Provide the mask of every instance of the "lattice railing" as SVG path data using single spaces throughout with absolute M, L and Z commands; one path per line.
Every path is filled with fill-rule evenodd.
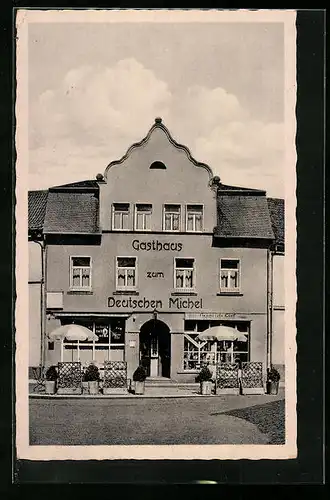
M 243 362 L 242 365 L 242 376 L 241 374 L 242 386 L 244 388 L 263 388 L 263 362 Z
M 238 373 L 238 366 L 235 362 L 234 364 L 230 363 L 218 363 L 216 370 L 216 384 L 218 388 L 239 388 Z
M 82 379 L 81 362 L 58 362 L 58 388 L 81 388 L 82 384 Z
M 124 361 L 104 361 L 104 371 L 103 388 L 122 388 L 127 387 L 127 363 Z

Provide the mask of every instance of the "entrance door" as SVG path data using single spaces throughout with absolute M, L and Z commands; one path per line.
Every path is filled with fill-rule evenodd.
M 150 340 L 150 377 L 154 377 L 159 375 L 159 363 L 161 362 L 159 354 L 158 337 L 156 330 L 151 331 Z
M 170 378 L 170 331 L 166 324 L 159 320 L 150 320 L 141 327 L 140 334 L 140 362 L 145 368 L 147 372 L 147 376 L 154 377 L 161 376 Z

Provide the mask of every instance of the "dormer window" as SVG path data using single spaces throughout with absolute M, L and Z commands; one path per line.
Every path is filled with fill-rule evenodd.
M 166 231 L 170 231 L 174 232 L 176 231 L 180 231 L 181 227 L 181 207 L 180 205 L 172 204 L 166 204 L 164 206 L 163 229 Z
M 129 228 L 130 212 L 130 207 L 129 203 L 114 203 L 112 206 L 112 229 L 115 230 L 128 230 Z

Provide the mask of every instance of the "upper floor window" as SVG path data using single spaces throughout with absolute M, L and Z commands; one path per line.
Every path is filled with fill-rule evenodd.
M 186 230 L 190 232 L 201 232 L 203 229 L 203 206 L 201 205 L 187 205 L 186 212 Z
M 70 259 L 70 288 L 80 290 L 91 290 L 91 279 L 92 275 L 91 270 L 91 257 L 77 256 L 72 256 Z
M 240 287 L 240 263 L 239 259 L 233 259 L 225 258 L 220 260 L 220 291 L 229 292 L 234 292 L 239 291 Z
M 130 211 L 130 207 L 129 203 L 114 203 L 112 206 L 112 229 L 115 230 L 128 230 L 129 228 Z
M 186 259 L 180 258 L 175 258 L 174 283 L 175 288 L 179 290 L 192 290 L 195 286 L 195 272 L 194 259 L 190 258 Z
M 148 231 L 151 229 L 151 223 L 152 205 L 150 204 L 136 204 L 135 207 L 135 230 L 139 230 Z
M 116 262 L 116 286 L 117 290 L 131 290 L 136 288 L 137 284 L 137 261 L 136 257 L 117 257 Z
M 180 221 L 181 223 L 181 207 L 180 205 L 172 204 L 167 204 L 163 206 L 165 207 L 164 208 L 163 229 L 166 231 L 180 231 L 181 226 Z

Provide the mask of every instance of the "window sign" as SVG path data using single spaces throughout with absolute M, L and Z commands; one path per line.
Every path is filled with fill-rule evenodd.
M 109 338 L 109 327 L 108 325 L 96 324 L 95 327 L 95 332 L 99 338 L 99 342 L 108 342 Z
M 111 343 L 119 344 L 123 344 L 125 340 L 124 339 L 124 321 L 123 319 L 119 319 L 117 320 L 113 320 L 111 323 Z

